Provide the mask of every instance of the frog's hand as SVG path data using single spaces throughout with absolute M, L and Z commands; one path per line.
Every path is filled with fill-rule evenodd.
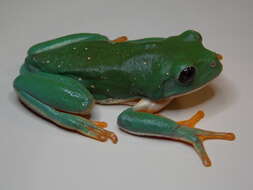
M 174 121 L 167 118 L 148 113 L 135 111 L 131 108 L 130 108 L 120 114 L 118 118 L 118 123 L 121 129 L 127 132 L 135 135 L 146 136 L 151 136 L 163 137 L 181 141 L 191 144 L 194 148 L 202 160 L 203 164 L 210 167 L 211 163 L 205 150 L 202 142 L 207 139 L 215 139 L 234 140 L 235 136 L 231 133 L 224 133 L 208 131 L 195 128 L 191 128 L 187 126 L 181 125 Z
M 68 35 L 51 40 L 34 45 L 28 50 L 28 55 L 31 55 L 39 53 L 46 51 L 64 46 L 70 44 L 82 41 L 105 41 L 109 40 L 106 36 L 98 34 L 90 33 L 81 33 L 77 34 L 74 34 Z
M 67 77 L 39 72 L 37 73 L 27 73 L 16 78 L 14 82 L 14 87 L 16 90 L 18 95 L 23 103 L 35 112 L 60 126 L 98 140 L 101 141 L 106 141 L 107 139 L 111 139 L 113 143 L 117 143 L 117 136 L 113 133 L 102 128 L 106 126 L 105 122 L 90 121 L 81 116 L 89 113 L 93 106 L 94 101 L 92 96 L 87 89 L 86 89 L 78 82 L 73 79 Z
M 188 126 L 189 127 L 194 128 L 197 122 L 198 123 L 204 116 L 204 112 L 202 111 L 198 111 L 195 115 L 190 118 L 190 119 L 182 121 L 180 121 L 176 122 L 180 125 Z

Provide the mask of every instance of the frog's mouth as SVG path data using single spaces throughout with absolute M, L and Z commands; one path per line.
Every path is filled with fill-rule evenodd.
M 204 88 L 209 85 L 211 81 L 210 81 L 205 84 L 197 88 L 190 90 L 190 91 L 179 94 L 173 95 L 168 98 L 172 98 L 172 99 L 180 97 L 186 95 L 191 94 Z

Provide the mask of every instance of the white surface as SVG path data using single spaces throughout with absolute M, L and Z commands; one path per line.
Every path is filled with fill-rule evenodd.
M 1 66 L 0 85 L 1 89 L 0 98 L 0 190 L 76 189 L 119 189 L 123 190 L 136 189 L 174 189 L 181 190 L 216 189 L 245 190 L 252 189 L 252 137 L 253 133 L 252 116 L 252 79 L 253 65 L 252 61 L 253 7 L 253 0 L 228 1 L 158 0 L 154 1 L 108 0 L 74 1 L 66 0 L 58 1 L 46 0 L 40 1 L 30 0 L 0 0 L 0 54 Z M 199 158 L 192 148 L 180 143 L 162 140 L 142 138 L 129 135 L 119 130 L 116 121 L 117 115 L 127 107 L 123 106 L 98 106 L 93 110 L 94 118 L 109 122 L 109 129 L 117 133 L 120 141 L 117 145 L 110 143 L 101 143 L 61 129 L 36 116 L 27 110 L 18 102 L 12 86 L 12 81 L 18 74 L 19 68 L 25 58 L 26 50 L 35 43 L 70 33 L 87 32 L 97 32 L 108 36 L 112 39 L 125 34 L 131 39 L 155 36 L 168 36 L 178 34 L 187 29 L 194 29 L 199 31 L 203 34 L 205 46 L 224 55 L 224 73 L 208 87 L 194 94 L 176 100 L 163 114 L 177 120 L 185 119 L 200 109 L 206 111 L 206 116 L 197 126 L 201 128 L 220 131 L 230 131 L 235 133 L 237 137 L 236 141 L 206 141 L 205 146 L 214 165 L 210 168 L 203 167 Z

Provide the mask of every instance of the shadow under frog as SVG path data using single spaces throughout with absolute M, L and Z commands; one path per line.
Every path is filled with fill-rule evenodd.
M 234 105 L 237 100 L 238 93 L 236 90 L 236 88 L 231 81 L 228 80 L 225 76 L 221 75 L 218 80 L 219 81 L 216 80 L 212 83 L 197 91 L 174 99 L 170 104 L 166 106 L 165 111 L 173 111 L 191 108 L 195 109 L 194 108 L 194 107 L 199 108 L 201 104 L 202 105 L 208 104 L 208 117 L 211 117 L 224 111 L 230 107 Z

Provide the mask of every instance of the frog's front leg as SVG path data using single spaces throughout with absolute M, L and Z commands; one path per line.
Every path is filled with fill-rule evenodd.
M 113 143 L 117 143 L 117 136 L 113 133 L 102 128 L 105 127 L 105 123 L 101 122 L 97 122 L 86 119 L 81 116 L 88 114 L 91 110 L 93 106 L 94 102 L 93 98 L 89 91 L 82 85 L 77 81 L 68 77 L 60 76 L 62 75 L 51 74 L 40 72 L 35 73 L 28 73 L 21 75 L 16 78 L 14 82 L 14 86 L 20 99 L 24 104 L 37 113 L 55 123 L 59 126 L 71 130 L 100 141 L 106 141 L 107 139 L 111 139 Z
M 199 112 L 192 117 L 191 119 L 179 122 L 174 121 L 165 117 L 153 114 L 144 110 L 138 110 L 135 106 L 126 110 L 121 113 L 118 118 L 118 123 L 121 129 L 131 134 L 143 136 L 151 136 L 163 137 L 176 140 L 182 141 L 191 144 L 196 151 L 200 157 L 202 161 L 205 166 L 210 166 L 211 162 L 205 150 L 203 145 L 203 141 L 207 139 L 214 139 L 235 140 L 235 137 L 233 133 L 229 133 L 215 132 L 194 128 L 193 128 L 196 123 L 204 116 L 203 112 Z M 153 112 L 157 112 L 159 110 L 153 110 Z

